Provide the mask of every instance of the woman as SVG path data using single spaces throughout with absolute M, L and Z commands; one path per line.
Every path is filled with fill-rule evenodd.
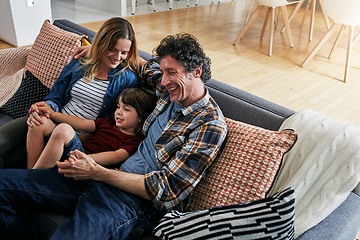
M 41 118 L 42 113 L 38 107 L 50 106 L 54 111 L 76 116 L 91 120 L 111 116 L 116 108 L 116 97 L 126 88 L 139 86 L 136 73 L 139 66 L 139 57 L 138 55 L 135 34 L 131 25 L 127 20 L 117 17 L 108 20 L 103 24 L 97 33 L 93 41 L 91 49 L 84 58 L 72 60 L 63 70 L 58 79 L 52 87 L 48 96 L 41 102 L 33 104 L 29 112 L 30 114 L 26 122 L 29 128 L 36 128 L 37 133 L 41 135 L 45 125 L 49 124 L 53 124 L 51 120 L 46 118 Z M 28 149 L 28 156 L 37 159 L 39 152 Z M 31 138 L 26 141 L 32 141 Z

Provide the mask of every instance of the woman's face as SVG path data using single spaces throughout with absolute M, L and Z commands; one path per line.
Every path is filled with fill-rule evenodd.
M 102 64 L 105 64 L 109 69 L 115 68 L 124 60 L 126 59 L 130 50 L 132 43 L 130 40 L 124 39 L 118 39 L 113 49 L 109 51 L 104 55 L 102 60 Z

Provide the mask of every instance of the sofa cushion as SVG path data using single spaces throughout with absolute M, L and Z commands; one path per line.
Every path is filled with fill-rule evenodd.
M 77 34 L 62 30 L 45 20 L 39 33 L 29 53 L 25 67 L 26 70 L 28 70 L 46 86 L 50 88 L 58 78 L 63 68 L 70 60 L 76 48 L 80 46 L 82 37 Z
M 294 191 L 291 187 L 278 193 L 271 197 L 238 205 L 216 207 L 209 209 L 182 213 L 175 211 L 166 214 L 160 221 L 158 225 L 154 230 L 155 235 L 160 239 L 174 240 L 177 239 L 267 239 L 293 239 L 294 233 L 294 217 L 295 213 L 294 206 Z
M 223 150 L 218 159 L 212 164 L 204 178 L 193 191 L 192 198 L 187 210 L 194 210 L 205 209 L 217 206 L 233 205 L 264 198 L 272 185 L 282 160 L 283 156 L 292 146 L 296 140 L 296 133 L 292 130 L 272 131 L 230 119 L 225 117 L 228 128 L 228 132 L 227 141 Z
M 274 183 L 273 192 L 277 192 L 290 186 L 295 189 L 296 201 L 295 207 L 296 211 L 296 219 L 295 236 L 296 238 L 306 231 L 325 219 L 330 214 L 347 198 L 352 190 L 356 187 L 360 180 L 360 128 L 354 124 L 338 121 L 338 120 L 316 112 L 310 109 L 305 109 L 296 113 L 285 121 L 281 127 L 281 129 L 293 128 L 297 132 L 299 139 L 295 146 L 284 158 L 285 162 L 279 171 L 279 176 Z
M 18 118 L 21 117 L 26 116 L 31 105 L 36 102 L 42 101 L 47 94 L 49 93 L 50 89 L 46 86 L 42 84 L 42 82 L 37 79 L 30 71 L 26 71 L 25 76 L 20 86 L 13 96 L 1 107 L 1 110 L 9 115 L 14 118 Z

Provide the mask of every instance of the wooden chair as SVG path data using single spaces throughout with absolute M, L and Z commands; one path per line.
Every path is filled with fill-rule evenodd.
M 199 6 L 198 5 L 199 0 L 196 0 L 195 2 L 195 6 Z M 212 0 L 211 4 L 214 4 L 215 2 L 215 0 Z M 218 0 L 218 3 L 220 3 L 220 0 Z M 187 1 L 188 1 L 189 0 L 187 0 Z
M 169 9 L 171 10 L 173 7 L 173 0 L 168 0 L 169 2 Z M 188 8 L 190 5 L 189 0 L 186 0 L 187 6 Z M 199 0 L 197 0 L 195 5 L 197 5 L 198 1 Z
M 304 22 L 311 5 L 310 21 L 309 40 L 309 41 L 313 41 L 312 40 L 314 25 L 315 16 L 316 8 L 316 0 L 308 0 L 303 16 L 300 27 L 303 27 Z M 300 0 L 290 15 L 289 20 L 289 22 L 290 24 L 292 20 L 302 5 L 304 4 L 305 0 Z M 327 15 L 322 11 L 326 25 L 328 29 L 330 28 L 331 24 Z M 319 2 L 322 10 L 322 4 L 323 0 L 319 0 Z M 284 26 L 281 31 L 282 33 L 285 29 L 285 26 Z
M 286 11 L 286 6 L 293 3 L 297 3 L 298 2 L 289 2 L 286 0 L 256 0 L 258 5 L 254 12 L 247 23 L 237 37 L 233 43 L 235 45 L 239 42 L 249 28 L 258 16 L 260 12 L 263 8 L 267 8 L 267 11 L 264 23 L 260 37 L 260 39 L 263 39 L 264 33 L 266 29 L 267 24 L 270 17 L 270 23 L 269 46 L 269 50 L 268 55 L 271 56 L 272 54 L 273 37 L 275 25 L 275 10 L 278 6 L 281 10 L 282 14 L 285 25 L 287 35 L 290 47 L 293 47 L 293 41 L 291 33 L 287 10 Z
M 341 25 L 340 31 L 337 37 L 328 57 L 330 58 L 339 40 L 344 29 L 347 27 L 349 28 L 348 44 L 347 49 L 347 54 L 345 67 L 344 82 L 346 83 L 348 79 L 348 73 L 350 66 L 351 52 L 354 45 L 358 41 L 360 37 L 360 32 L 354 39 L 354 31 L 355 27 L 360 26 L 360 0 L 325 0 L 322 5 L 324 13 L 331 18 L 334 22 L 325 34 L 320 40 L 300 66 L 305 66 L 318 52 L 334 33 L 337 25 Z
M 136 14 L 135 13 L 135 9 L 137 4 L 137 0 L 132 0 L 131 2 L 132 6 L 131 4 L 132 11 L 132 15 Z M 156 12 L 156 10 L 155 1 L 153 0 L 149 0 L 149 5 L 150 3 L 153 7 L 153 11 Z

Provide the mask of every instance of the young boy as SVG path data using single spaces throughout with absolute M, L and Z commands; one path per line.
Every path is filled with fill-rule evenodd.
M 39 109 L 43 112 L 45 116 L 60 124 L 56 126 L 50 134 L 45 134 L 44 138 L 49 139 L 42 151 L 34 148 L 42 148 L 41 139 L 40 144 L 34 142 L 27 142 L 27 147 L 28 151 L 37 150 L 41 153 L 38 159 L 28 159 L 28 167 L 37 168 L 53 168 L 58 160 L 64 160 L 68 158 L 70 151 L 77 149 L 91 155 L 97 163 L 106 166 L 118 166 L 137 150 L 138 146 L 143 139 L 141 128 L 148 115 L 152 112 L 155 106 L 156 100 L 155 96 L 140 89 L 136 88 L 127 88 L 119 96 L 117 101 L 118 105 L 113 117 L 104 118 L 95 120 L 87 120 L 77 117 L 55 112 L 49 107 L 40 107 Z M 93 134 L 83 145 L 74 129 L 81 131 L 92 132 Z M 34 134 L 29 127 L 28 135 L 28 139 L 35 139 L 31 134 Z

